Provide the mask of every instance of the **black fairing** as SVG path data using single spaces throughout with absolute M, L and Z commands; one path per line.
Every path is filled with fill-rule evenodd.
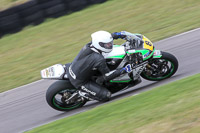
M 130 85 L 130 82 L 126 83 L 107 83 L 105 87 L 112 93 L 115 93 L 125 88 L 129 85 Z

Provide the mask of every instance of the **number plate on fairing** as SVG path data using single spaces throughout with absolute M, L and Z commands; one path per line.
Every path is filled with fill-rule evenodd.
M 147 38 L 148 37 L 143 36 L 143 42 L 144 40 L 143 48 L 145 49 L 149 49 L 147 50 L 153 51 L 154 47 L 153 43 Z
M 65 72 L 65 70 L 61 64 L 57 64 L 55 65 L 54 65 L 45 69 L 41 70 L 41 77 L 45 79 L 60 79 L 63 75 Z

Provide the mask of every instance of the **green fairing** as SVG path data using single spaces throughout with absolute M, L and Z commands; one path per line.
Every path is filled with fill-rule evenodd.
M 153 58 L 161 58 L 163 56 L 161 55 L 157 56 L 153 56 Z
M 112 56 L 107 58 L 118 58 L 123 59 L 125 55 L 119 55 L 117 56 Z
M 143 55 L 144 55 L 150 51 L 148 50 L 135 50 L 134 54 L 135 53 L 137 53 L 141 52 L 142 54 Z M 125 52 L 128 54 L 132 54 L 134 53 Z
M 144 59 L 142 60 L 146 60 L 153 56 L 155 49 L 154 49 L 151 54 Z
M 113 47 L 120 47 L 122 45 L 113 45 Z

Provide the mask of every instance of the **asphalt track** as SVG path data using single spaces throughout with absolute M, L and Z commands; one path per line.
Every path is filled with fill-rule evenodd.
M 50 84 L 55 81 L 49 80 L 39 80 L 39 81 L 17 88 L 0 94 L 0 133 L 14 133 L 23 132 L 44 124 L 54 121 L 58 119 L 70 116 L 88 110 L 102 104 L 97 102 L 91 102 L 87 104 L 83 107 L 69 112 L 61 112 L 54 110 L 48 106 L 45 100 L 45 94 L 46 90 Z M 164 80 L 159 82 L 154 82 L 143 80 L 142 83 L 130 89 L 126 90 L 114 95 L 113 96 L 110 102 L 114 101 L 114 100 L 129 96 L 135 95 L 153 88 L 173 81 L 196 73 L 200 73 L 200 28 L 194 30 L 177 35 L 160 41 L 155 43 L 156 49 L 159 49 L 163 51 L 169 52 L 175 55 L 179 62 L 179 68 L 177 72 L 174 76 L 169 79 Z

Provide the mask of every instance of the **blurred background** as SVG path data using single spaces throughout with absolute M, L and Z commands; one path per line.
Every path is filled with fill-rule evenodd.
M 134 33 L 142 33 L 154 42 L 179 33 L 200 27 L 200 1 L 196 0 L 153 0 L 149 1 L 143 0 L 0 0 L 0 33 L 1 37 L 0 42 L 0 92 L 8 90 L 40 79 L 40 70 L 54 64 L 60 63 L 64 64 L 73 60 L 76 55 L 85 44 L 91 41 L 90 36 L 93 32 L 100 30 L 105 30 L 111 32 L 116 32 L 124 30 Z M 121 40 L 114 43 L 121 43 Z
M 107 0 L 1 0 L 0 9 L 0 35 L 2 36 L 5 34 L 18 32 L 19 31 L 24 27 L 31 24 L 32 25 L 37 25 L 41 23 L 47 18 L 56 18 L 61 16 L 67 14 L 80 10 L 88 6 L 93 4 L 105 2 Z

